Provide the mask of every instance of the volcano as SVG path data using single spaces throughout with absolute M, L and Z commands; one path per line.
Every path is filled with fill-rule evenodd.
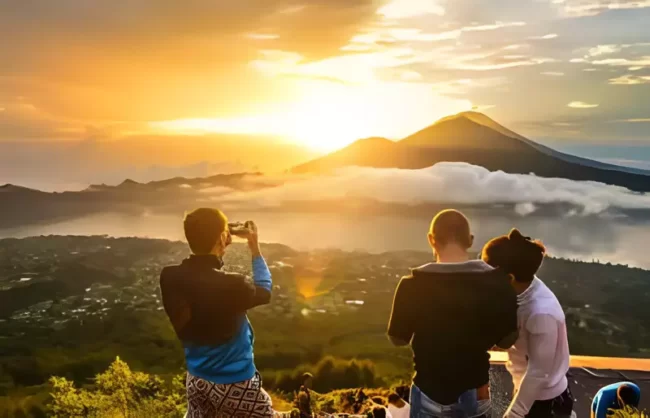
M 296 173 L 325 173 L 341 167 L 354 166 L 385 168 L 420 169 L 442 162 L 463 162 L 483 167 L 491 171 L 500 171 L 516 174 L 533 174 L 541 177 L 560 178 L 582 181 L 592 181 L 625 187 L 634 191 L 645 192 L 650 191 L 650 171 L 617 166 L 562 153 L 528 139 L 506 128 L 482 113 L 474 112 L 464 112 L 438 120 L 432 125 L 398 141 L 381 138 L 361 139 L 338 151 L 295 167 L 292 171 Z

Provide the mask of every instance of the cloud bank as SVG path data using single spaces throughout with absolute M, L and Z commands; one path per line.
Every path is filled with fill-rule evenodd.
M 442 204 L 475 205 L 514 204 L 519 215 L 526 215 L 536 212 L 537 205 L 564 204 L 577 208 L 570 213 L 576 215 L 591 215 L 602 214 L 611 209 L 650 209 L 650 195 L 632 192 L 624 188 L 593 182 L 581 182 L 557 178 L 543 178 L 532 175 L 509 174 L 502 172 L 491 172 L 484 168 L 464 163 L 440 163 L 431 167 L 419 170 L 385 169 L 354 167 L 342 169 L 331 175 L 308 177 L 285 177 L 282 184 L 273 187 L 247 192 L 218 193 L 212 200 L 222 203 L 235 203 L 247 207 L 277 207 L 299 201 L 314 201 L 344 199 L 371 199 L 378 202 L 411 205 L 434 203 Z

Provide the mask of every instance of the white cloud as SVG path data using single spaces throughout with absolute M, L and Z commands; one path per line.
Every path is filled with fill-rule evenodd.
M 543 72 L 539 74 L 550 76 L 563 76 L 566 74 L 562 72 Z
M 289 176 L 281 186 L 248 192 L 236 192 L 218 197 L 220 202 L 237 203 L 267 207 L 276 207 L 296 201 L 314 201 L 356 198 L 361 199 L 370 199 L 382 202 L 412 205 L 426 203 L 463 204 L 515 204 L 519 213 L 523 215 L 533 212 L 537 205 L 558 203 L 578 206 L 583 214 L 599 214 L 610 208 L 637 209 L 650 209 L 650 195 L 631 192 L 625 188 L 593 182 L 580 182 L 557 178 L 543 178 L 532 175 L 509 174 L 502 172 L 491 172 L 484 168 L 464 163 L 440 163 L 431 167 L 419 170 L 363 168 L 353 167 L 341 169 L 334 174 L 294 178 Z
M 377 14 L 378 14 L 390 19 L 401 19 L 430 14 L 442 16 L 445 12 L 444 8 L 440 6 L 436 0 L 393 0 L 384 6 L 378 9 Z
M 528 39 L 535 40 L 548 40 L 557 38 L 559 35 L 555 33 L 550 33 L 545 35 L 539 36 L 533 36 Z
M 591 104 L 580 101 L 571 101 L 567 106 L 571 108 L 582 109 L 594 108 L 599 106 L 599 104 Z
M 650 66 L 650 56 L 645 56 L 638 59 L 613 58 L 609 59 L 597 60 L 591 62 L 591 64 L 597 65 L 620 66 Z
M 633 123 L 650 123 L 650 118 L 629 118 L 631 119 L 625 119 L 617 120 L 614 122 Z
M 530 66 L 553 62 L 555 61 L 553 59 L 541 57 L 540 58 L 534 57 L 529 58 L 524 56 L 514 56 L 515 60 L 512 60 L 513 56 L 509 56 L 511 60 L 504 62 L 478 62 L 474 63 L 470 62 L 462 62 L 450 65 L 450 68 L 472 71 L 486 71 L 511 68 L 525 66 Z M 508 56 L 502 58 L 508 59 Z
M 513 44 L 503 47 L 504 50 L 515 50 L 526 49 L 530 47 L 530 45 L 526 44 Z
M 255 40 L 273 40 L 278 39 L 281 37 L 280 36 L 276 34 L 258 33 L 251 33 L 246 35 L 247 38 Z
M 610 10 L 637 9 L 647 8 L 650 7 L 650 0 L 566 0 L 560 3 L 552 2 L 558 4 L 565 15 L 571 17 L 594 16 Z
M 478 31 L 488 31 L 495 30 L 503 28 L 525 26 L 527 23 L 519 21 L 511 22 L 502 22 L 498 21 L 493 24 L 478 25 L 470 26 L 463 27 L 461 30 L 465 32 Z
M 609 80 L 609 84 L 618 85 L 633 85 L 646 84 L 650 84 L 650 76 L 623 75 L 619 77 L 613 78 Z
M 597 56 L 619 52 L 621 51 L 621 47 L 617 45 L 613 44 L 608 44 L 610 45 L 598 45 L 597 47 L 591 48 L 589 49 L 588 54 L 591 56 Z

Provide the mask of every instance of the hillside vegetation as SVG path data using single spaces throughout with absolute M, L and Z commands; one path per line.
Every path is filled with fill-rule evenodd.
M 8 410 L 22 410 L 29 416 L 38 416 L 27 411 L 34 405 L 41 405 L 49 399 L 47 383 L 51 376 L 59 376 L 84 388 L 94 376 L 103 373 L 118 355 L 135 371 L 157 375 L 166 383 L 183 373 L 183 352 L 162 309 L 158 284 L 158 274 L 164 265 L 177 263 L 187 255 L 186 244 L 161 240 L 97 237 L 38 237 L 20 240 L 0 240 L 0 417 Z M 322 392 L 349 387 L 388 387 L 410 378 L 412 363 L 410 349 L 393 347 L 384 336 L 395 286 L 408 269 L 430 260 L 430 254 L 410 251 L 378 254 L 332 250 L 308 252 L 299 252 L 282 245 L 264 245 L 263 250 L 273 273 L 275 289 L 272 304 L 249 312 L 256 336 L 256 363 L 264 378 L 266 387 L 277 392 L 292 392 L 297 386 L 297 377 L 307 369 L 322 376 L 315 390 Z M 647 357 L 650 332 L 650 272 L 627 267 L 549 258 L 539 274 L 557 294 L 566 311 L 572 354 L 632 357 Z M 244 272 L 249 270 L 250 260 L 244 246 L 232 247 L 226 261 L 229 269 Z

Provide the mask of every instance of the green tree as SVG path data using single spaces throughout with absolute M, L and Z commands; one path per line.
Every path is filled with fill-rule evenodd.
M 115 417 L 132 418 L 153 416 L 178 417 L 183 416 L 185 409 L 185 401 L 182 378 L 178 376 L 168 385 L 159 377 L 132 371 L 125 362 L 117 358 L 104 373 L 97 375 L 92 386 L 87 389 L 78 389 L 73 382 L 61 377 L 53 377 L 49 380 L 52 387 L 50 410 L 53 417 L 65 418 L 72 417 Z

